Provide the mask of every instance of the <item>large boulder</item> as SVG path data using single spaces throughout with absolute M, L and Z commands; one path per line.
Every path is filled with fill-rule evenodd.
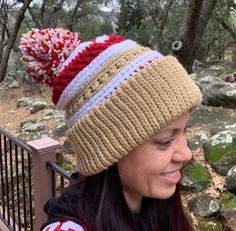
M 37 122 L 30 120 L 32 121 L 27 121 L 21 122 L 20 126 L 20 130 L 23 132 L 26 132 L 37 133 L 45 130 L 46 126 L 41 123 Z
M 211 182 L 211 175 L 207 168 L 199 164 L 193 164 L 188 166 L 183 170 L 181 182 L 182 187 L 183 186 L 197 192 L 201 191 L 208 187 Z
M 220 213 L 219 211 L 220 216 L 224 219 L 221 219 L 223 223 L 225 228 L 224 230 L 236 231 L 236 195 L 227 191 L 220 195 L 218 199 L 220 207 Z
M 198 81 L 203 94 L 203 104 L 210 106 L 215 106 L 219 107 L 220 106 L 232 108 L 236 108 L 236 84 L 234 83 L 225 82 L 225 81 L 218 77 L 212 76 L 213 75 L 208 75 L 199 79 Z
M 28 97 L 21 97 L 23 98 L 19 98 L 16 102 L 16 106 L 17 108 L 22 107 L 29 107 L 29 105 L 31 105 L 33 101 L 33 99 Z
M 46 102 L 40 101 L 34 101 L 29 107 L 30 114 L 33 114 L 38 112 L 44 109 L 49 108 L 50 105 Z
M 209 141 L 204 145 L 204 154 L 205 158 L 211 165 L 216 172 L 222 175 L 226 175 L 231 168 L 235 165 L 236 161 L 236 131 L 231 130 L 227 130 L 218 133 L 211 137 Z
M 203 194 L 196 197 L 189 202 L 189 206 L 191 210 L 194 214 L 195 216 L 204 217 L 209 217 L 214 215 L 219 211 L 220 207 L 218 201 L 212 197 L 206 194 Z
M 228 172 L 226 178 L 226 186 L 229 191 L 236 194 L 236 165 L 232 167 Z
M 196 135 L 202 130 L 206 132 L 207 137 L 208 137 L 213 134 L 215 134 L 221 131 L 226 130 L 234 130 L 236 127 L 236 113 L 232 113 L 232 109 L 230 109 L 219 107 L 212 107 L 202 105 L 192 112 L 191 121 L 191 125 L 198 126 L 200 127 L 199 132 L 195 132 Z M 199 137 L 204 137 L 201 133 Z M 202 144 L 202 140 L 201 142 L 198 144 Z M 195 145 L 195 143 L 193 147 L 197 146 Z M 192 143 L 191 138 L 190 141 Z

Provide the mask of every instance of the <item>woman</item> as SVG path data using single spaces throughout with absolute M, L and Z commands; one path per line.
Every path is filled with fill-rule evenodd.
M 132 41 L 113 35 L 109 36 L 105 35 L 88 42 L 80 43 L 80 39 L 77 34 L 59 29 L 47 29 L 45 30 L 34 30 L 23 36 L 21 43 L 21 56 L 28 74 L 39 82 L 43 82 L 53 86 L 53 101 L 57 108 L 66 110 L 68 128 L 67 135 L 75 151 L 78 170 L 81 175 L 78 180 L 65 190 L 59 199 L 49 201 L 44 208 L 48 215 L 48 222 L 44 224 L 41 230 L 46 231 L 60 230 L 67 231 L 108 231 L 155 230 L 188 231 L 193 230 L 184 213 L 182 208 L 178 183 L 181 177 L 180 171 L 185 161 L 191 160 L 191 152 L 188 147 L 184 133 L 190 119 L 190 113 L 201 101 L 201 92 L 174 57 L 168 56 L 164 57 L 159 52 L 143 47 Z

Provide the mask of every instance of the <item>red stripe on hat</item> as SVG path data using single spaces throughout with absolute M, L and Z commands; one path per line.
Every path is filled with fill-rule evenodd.
M 58 77 L 55 80 L 53 87 L 53 93 L 52 100 L 55 105 L 56 105 L 59 99 L 61 94 L 67 86 L 75 77 L 75 76 L 94 60 L 97 56 L 109 47 L 114 44 L 119 43 L 125 40 L 124 38 L 115 35 L 111 35 L 108 39 L 101 43 L 99 42 L 95 42 L 90 45 L 87 47 L 81 52 L 77 54 L 69 64 L 65 66 L 63 70 L 59 73 Z

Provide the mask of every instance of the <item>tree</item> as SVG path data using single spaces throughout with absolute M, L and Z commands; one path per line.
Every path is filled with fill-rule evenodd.
M 39 29 L 44 29 L 49 27 L 53 27 L 52 25 L 55 18 L 58 12 L 63 9 L 63 5 L 65 2 L 65 0 L 61 0 L 57 1 L 53 0 L 43 0 L 40 6 L 38 3 L 34 4 L 34 6 L 28 8 L 30 14 L 35 24 L 34 27 L 36 27 Z
M 149 14 L 153 22 L 154 26 L 153 30 L 151 35 L 150 44 L 153 49 L 159 50 L 160 41 L 163 33 L 164 28 L 166 24 L 169 12 L 174 2 L 174 0 L 167 0 L 163 1 L 157 0 L 156 1 L 152 0 L 144 0 L 142 1 L 143 7 L 147 10 L 148 16 Z
M 0 64 L 1 62 L 4 48 L 7 44 L 6 39 L 6 34 L 9 39 L 9 34 L 8 11 L 8 7 L 9 9 L 7 2 L 3 0 L 1 4 L 0 15 L 1 15 L 0 20 L 1 30 L 0 47 Z
M 4 79 L 6 73 L 7 67 L 7 65 L 12 48 L 16 40 L 18 32 L 20 28 L 22 22 L 24 18 L 25 13 L 29 6 L 32 0 L 25 0 L 16 17 L 15 22 L 11 31 L 10 32 L 9 38 L 5 48 L 4 49 L 1 61 L 0 68 L 0 81 L 1 83 Z
M 192 71 L 192 66 L 195 59 L 198 48 L 205 29 L 209 21 L 212 12 L 216 4 L 217 0 L 188 0 L 185 10 L 183 18 L 176 41 L 172 45 L 172 51 L 173 53 L 183 65 L 190 74 Z

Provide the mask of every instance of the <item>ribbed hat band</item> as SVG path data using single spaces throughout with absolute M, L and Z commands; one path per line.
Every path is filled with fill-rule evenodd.
M 171 56 L 165 57 L 158 52 L 139 45 L 134 41 L 114 35 L 105 35 L 89 41 L 81 43 L 77 33 L 57 28 L 41 30 L 34 29 L 23 36 L 20 43 L 21 58 L 25 66 L 26 72 L 39 83 L 45 83 L 53 87 L 52 99 L 57 108 L 65 110 L 68 128 L 67 135 L 74 149 L 77 160 L 78 171 L 83 175 L 91 175 L 99 173 L 120 160 L 132 150 L 157 133 L 163 127 L 186 112 L 191 110 L 200 104 L 202 99 L 201 93 L 198 87 L 190 78 L 177 59 Z

